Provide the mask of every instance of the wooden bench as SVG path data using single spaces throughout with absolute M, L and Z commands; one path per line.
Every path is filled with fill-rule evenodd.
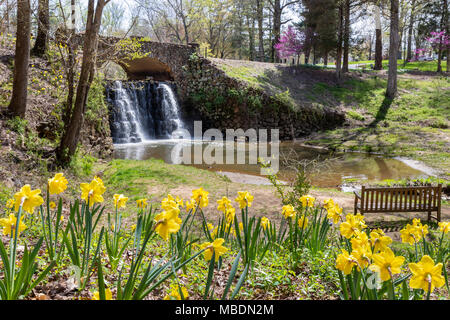
M 354 214 L 359 210 L 361 214 L 370 213 L 385 213 L 408 212 L 428 212 L 428 222 L 431 218 L 441 221 L 441 201 L 442 185 L 440 184 L 436 187 L 429 186 L 411 187 L 368 187 L 362 186 L 361 193 L 355 192 Z M 436 217 L 431 216 L 432 212 L 437 212 Z

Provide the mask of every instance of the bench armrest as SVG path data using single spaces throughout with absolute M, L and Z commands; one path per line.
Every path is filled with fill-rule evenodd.
M 361 196 L 359 192 L 355 191 L 354 192 L 355 196 L 360 199 L 361 199 Z

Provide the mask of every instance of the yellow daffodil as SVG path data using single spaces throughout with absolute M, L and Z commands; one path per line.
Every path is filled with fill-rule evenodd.
M 244 229 L 243 224 L 241 221 L 239 224 L 239 230 L 241 233 Z
M 122 194 L 115 194 L 114 197 L 114 207 L 118 209 L 120 208 L 124 208 L 126 205 L 127 200 L 128 202 L 128 197 L 126 197 Z
M 147 207 L 148 203 L 147 204 L 148 199 L 144 198 L 142 199 L 136 200 L 137 206 L 137 207 L 141 209 L 145 209 Z
M 291 218 L 291 219 L 295 218 L 296 213 L 294 207 L 291 205 L 286 205 L 282 207 L 282 214 L 285 218 L 286 219 Z
M 6 235 L 10 235 L 14 237 L 16 226 L 17 219 L 15 215 L 10 213 L 9 218 L 4 218 L 0 219 L 0 224 L 3 228 L 3 234 Z M 19 225 L 19 236 L 22 231 L 26 229 L 27 227 L 22 221 L 22 217 L 21 217 Z
M 354 266 L 357 265 L 357 259 L 353 256 L 348 253 L 348 251 L 341 249 L 342 253 L 337 256 L 336 263 L 336 268 L 341 271 L 346 275 L 350 274 Z
M 13 199 L 9 199 L 8 201 L 7 199 L 6 207 L 10 209 L 14 207 L 15 203 L 15 200 Z
M 407 243 L 411 245 L 413 245 L 421 240 L 423 232 L 420 227 L 417 227 L 419 226 L 412 224 L 414 225 L 407 224 L 405 228 L 401 230 L 400 231 L 402 242 Z
M 307 227 L 308 223 L 308 218 L 303 215 L 298 219 L 298 224 L 299 228 L 304 229 Z
M 31 189 L 30 185 L 25 185 L 14 195 L 15 201 L 15 211 L 19 211 L 21 203 L 23 210 L 31 214 L 34 212 L 34 208 L 41 205 L 44 201 L 40 195 L 41 191 L 40 189 L 32 190 Z
M 56 208 L 56 206 L 57 206 L 55 202 L 51 201 L 49 204 L 51 210 L 52 208 L 52 210 Z
M 346 221 L 341 223 L 339 227 L 340 227 L 340 229 L 341 235 L 348 239 L 357 234 L 357 232 L 362 230 L 362 229 L 367 227 L 364 222 L 359 216 L 350 214 L 347 214 L 346 219 Z
M 392 275 L 397 274 L 401 272 L 401 267 L 406 259 L 402 256 L 396 256 L 388 246 L 385 251 L 380 253 L 372 255 L 373 264 L 369 265 L 369 269 L 380 274 L 381 281 L 386 281 L 390 279 Z
M 64 177 L 63 173 L 57 173 L 53 178 L 49 179 L 48 180 L 48 184 L 49 192 L 51 195 L 55 194 L 59 194 L 65 191 L 67 188 L 68 180 Z
M 108 300 L 112 300 L 112 293 L 110 289 L 108 288 L 106 289 L 105 290 L 105 299 Z M 100 300 L 100 296 L 99 292 L 95 292 L 93 295 L 92 300 Z
M 247 191 L 238 191 L 238 197 L 234 200 L 239 203 L 239 205 L 240 209 L 244 209 L 246 206 L 251 207 L 254 197 Z
M 164 198 L 161 202 L 161 208 L 164 210 L 169 210 L 173 208 L 179 208 L 180 204 L 180 200 L 177 196 L 177 198 L 174 198 L 172 195 L 168 194 L 167 198 Z M 182 201 L 181 199 L 181 203 L 182 205 Z
M 361 246 L 353 249 L 351 254 L 358 262 L 358 269 L 362 268 L 366 268 L 370 263 L 372 255 L 372 253 L 369 248 L 367 248 L 363 246 Z
M 369 241 L 369 239 L 366 233 L 358 230 L 355 233 L 355 237 L 354 237 L 350 240 L 353 249 L 361 249 L 364 251 L 371 251 L 371 245 Z
M 228 249 L 222 246 L 225 240 L 221 238 L 215 239 L 213 243 L 207 242 L 203 243 L 200 247 L 202 250 L 206 248 L 206 249 L 203 254 L 206 261 L 210 261 L 214 251 L 215 255 L 215 259 L 216 263 L 218 261 L 220 256 L 224 254 Z
M 265 230 L 270 222 L 268 218 L 266 217 L 262 217 L 261 221 L 261 225 L 263 228 Z
M 182 220 L 178 217 L 179 209 L 177 208 L 173 208 L 170 210 L 164 211 L 157 215 L 154 220 L 156 223 L 155 230 L 166 242 L 169 238 L 169 234 L 176 233 L 179 231 Z
M 231 202 L 228 198 L 224 196 L 222 199 L 217 201 L 218 205 L 217 209 L 222 212 L 225 213 L 226 213 L 227 209 L 228 208 L 232 206 L 231 203 Z
M 94 178 L 89 184 L 87 183 L 82 183 L 80 184 L 80 188 L 82 192 L 81 199 L 85 200 L 91 206 L 95 203 L 100 203 L 104 201 L 102 194 L 106 191 L 106 189 L 102 181 L 99 177 L 94 177 Z
M 392 238 L 389 238 L 391 237 L 385 235 L 383 231 L 380 229 L 376 229 L 371 231 L 370 236 L 370 242 L 373 247 L 373 252 L 376 253 L 382 251 L 384 251 L 388 246 L 388 245 L 392 243 Z
M 302 204 L 303 207 L 312 207 L 314 206 L 315 198 L 313 196 L 309 195 L 305 195 L 305 196 L 300 197 L 300 199 L 299 199 Z
M 336 204 L 337 205 L 329 206 L 327 209 L 327 218 L 333 221 L 334 224 L 337 224 L 342 218 L 342 213 L 343 209 L 341 208 Z
M 225 215 L 226 221 L 229 223 L 233 221 L 235 216 L 235 209 L 234 207 L 230 207 L 226 209 Z
M 209 202 L 208 197 L 209 192 L 208 192 L 202 189 L 204 188 L 198 188 L 200 189 L 193 190 L 192 193 L 193 193 L 192 198 L 196 203 L 201 208 L 207 207 Z
M 196 208 L 197 204 L 195 200 L 193 199 L 188 200 L 190 201 L 186 201 L 186 211 L 190 212 L 192 210 Z
M 444 232 L 442 233 L 447 234 L 450 230 L 450 222 L 439 222 L 440 232 Z
M 174 287 L 173 287 L 169 294 L 164 297 L 164 300 L 180 300 L 187 299 L 189 296 L 187 289 L 184 287 L 180 287 L 176 286 Z M 181 297 L 180 290 L 181 289 L 182 296 Z
M 433 292 L 436 287 L 438 288 L 441 287 L 445 284 L 445 280 L 442 274 L 443 263 L 439 263 L 435 265 L 433 260 L 428 255 L 424 255 L 419 263 L 409 263 L 409 268 L 413 275 L 409 282 L 410 287 L 414 289 L 422 289 L 426 292 Z
M 134 225 L 130 225 L 132 226 L 130 227 L 132 232 L 134 232 L 136 229 L 137 225 L 136 224 L 132 224 Z
M 323 206 L 327 211 L 335 206 L 334 200 L 330 198 L 331 199 L 324 200 L 324 204 Z

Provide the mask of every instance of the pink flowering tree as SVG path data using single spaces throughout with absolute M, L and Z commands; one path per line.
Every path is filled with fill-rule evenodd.
M 303 50 L 302 39 L 301 33 L 297 31 L 290 25 L 280 38 L 278 43 L 274 47 L 277 53 L 279 58 L 284 59 L 289 58 L 293 56 L 299 56 Z
M 450 49 L 450 36 L 446 34 L 444 30 L 439 32 L 435 31 L 431 32 L 429 37 L 426 39 L 433 49 L 438 52 L 438 61 L 437 72 L 441 72 L 442 70 L 441 61 L 442 63 L 442 53 L 446 50 Z

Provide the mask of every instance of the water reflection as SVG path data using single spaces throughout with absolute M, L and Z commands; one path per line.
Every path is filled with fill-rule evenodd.
M 399 159 L 387 158 L 380 156 L 355 153 L 331 154 L 325 151 L 305 147 L 293 142 L 282 142 L 279 147 L 280 153 L 280 166 L 279 179 L 288 180 L 295 178 L 295 171 L 289 168 L 284 160 L 308 161 L 307 172 L 314 186 L 322 187 L 342 187 L 343 183 L 352 179 L 363 180 L 368 182 L 389 179 L 399 179 L 424 177 L 428 175 L 420 170 L 411 167 Z M 144 143 L 115 145 L 114 157 L 120 159 L 128 159 L 143 160 L 151 158 L 160 159 L 170 164 L 174 163 L 173 152 L 180 152 L 184 146 L 191 146 L 189 155 L 192 163 L 194 162 L 194 151 L 204 150 L 214 142 L 208 142 L 185 140 L 156 140 Z M 246 164 L 194 164 L 195 167 L 216 171 L 242 173 L 252 175 L 260 175 L 260 167 L 256 164 L 249 164 L 249 156 L 247 151 L 245 155 Z M 226 152 L 223 152 L 224 162 Z

